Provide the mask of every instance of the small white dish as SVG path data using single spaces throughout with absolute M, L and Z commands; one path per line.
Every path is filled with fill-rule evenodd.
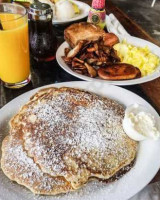
M 146 139 L 158 140 L 160 136 L 160 117 L 156 115 L 155 114 L 152 110 L 145 107 L 136 103 L 135 103 L 128 106 L 125 111 L 125 116 L 123 120 L 123 128 L 127 135 L 132 139 L 137 141 L 148 140 Z
M 74 1 L 74 3 L 78 6 L 80 10 L 80 14 L 74 15 L 76 16 L 70 19 L 66 19 L 62 20 L 54 19 L 53 17 L 52 23 L 53 25 L 64 24 L 65 24 L 77 21 L 82 19 L 88 16 L 89 10 L 90 10 L 90 6 L 87 4 L 83 2 L 78 1 Z

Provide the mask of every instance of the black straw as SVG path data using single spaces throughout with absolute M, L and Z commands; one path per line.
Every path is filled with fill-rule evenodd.
M 1 23 L 1 19 L 0 21 L 0 30 L 3 30 L 3 27 Z

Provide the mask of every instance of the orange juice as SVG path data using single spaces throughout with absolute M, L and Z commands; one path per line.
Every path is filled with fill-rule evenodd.
M 0 79 L 5 82 L 8 83 L 16 83 L 21 82 L 25 80 L 29 77 L 30 72 L 29 51 L 28 29 L 28 23 L 27 16 L 22 16 L 18 14 L 0 13 L 0 17 L 1 23 L 3 27 L 3 30 L 0 30 Z

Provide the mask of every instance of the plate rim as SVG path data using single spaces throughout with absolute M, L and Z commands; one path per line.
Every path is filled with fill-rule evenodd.
M 0 117 L 2 112 L 3 113 L 7 108 L 9 104 L 12 104 L 22 97 L 24 94 L 24 96 L 26 95 L 28 96 L 26 100 L 25 99 L 26 103 L 30 97 L 36 92 L 41 89 L 49 87 L 70 87 L 83 89 L 87 91 L 88 89 L 86 88 L 87 84 L 91 83 L 92 82 L 80 81 L 71 81 L 69 82 L 65 82 L 57 83 L 46 85 L 36 88 L 35 88 L 20 95 L 15 98 L 9 102 L 0 109 Z M 157 112 L 152 106 L 150 103 L 149 103 L 144 99 L 138 95 L 131 91 L 124 88 L 118 87 L 120 86 L 104 84 L 104 87 L 110 88 L 110 89 L 114 88 L 119 90 L 120 91 L 124 91 L 124 92 L 129 94 L 130 95 L 134 95 L 136 99 L 137 98 L 138 98 L 143 101 L 159 116 Z M 160 160 L 157 159 L 157 164 L 158 162 L 156 169 L 152 174 L 152 178 L 145 183 L 143 187 L 139 188 L 140 189 L 136 191 L 136 193 L 134 192 L 127 197 L 127 198 L 131 198 L 132 197 L 144 188 L 154 177 L 157 173 L 160 168 Z M 95 91 L 95 94 L 97 94 L 99 95 L 97 91 Z M 119 101 L 117 97 L 116 101 Z M 0 119 L 0 123 L 2 121 L 4 121 Z M 94 91 L 90 91 L 92 92 L 94 93 Z M 18 106 L 17 109 L 19 109 Z M 116 94 L 115 96 L 117 96 Z M 7 115 L 9 115 L 8 113 Z M 74 86 L 75 85 L 77 86 Z M 107 97 L 107 94 L 106 95 Z
M 160 77 L 160 63 L 159 65 L 155 71 L 151 74 L 140 78 L 128 80 L 115 81 L 111 81 L 107 80 L 93 78 L 83 75 L 77 73 L 71 70 L 67 64 L 65 63 L 61 57 L 60 52 L 63 48 L 64 50 L 63 46 L 69 45 L 65 40 L 58 48 L 56 52 L 56 59 L 59 65 L 63 70 L 72 75 L 82 80 L 91 81 L 101 82 L 102 83 L 116 85 L 122 86 L 133 85 L 144 83 L 151 81 L 159 77 Z M 125 36 L 124 39 L 138 40 L 144 43 L 154 46 L 159 49 L 159 53 L 160 51 L 160 47 L 153 43 L 143 39 L 137 37 L 131 36 Z

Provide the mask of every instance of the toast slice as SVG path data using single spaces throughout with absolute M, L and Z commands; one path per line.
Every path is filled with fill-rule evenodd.
M 105 31 L 103 30 L 99 27 L 90 23 L 84 22 L 80 22 L 82 23 L 77 23 L 73 24 L 66 29 L 65 29 L 64 33 L 64 37 L 65 39 L 72 48 L 74 48 L 78 43 L 81 40 L 95 41 L 101 38 L 105 35 Z

